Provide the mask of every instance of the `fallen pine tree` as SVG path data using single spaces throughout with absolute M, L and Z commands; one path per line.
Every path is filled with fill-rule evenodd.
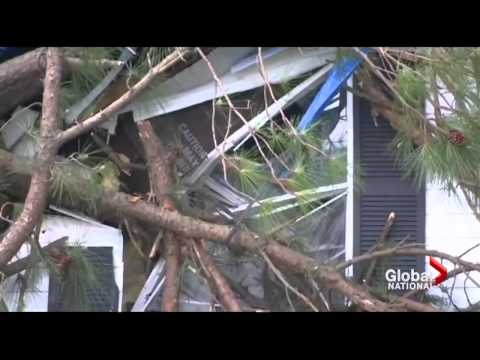
M 357 308 L 363 311 L 437 311 L 434 307 L 403 297 L 390 296 L 386 298 L 376 294 L 368 288 L 344 278 L 344 268 L 333 265 L 323 264 L 287 246 L 285 239 L 275 239 L 238 226 L 213 223 L 183 214 L 163 198 L 173 181 L 168 175 L 169 162 L 164 160 L 169 156 L 146 122 L 139 126 L 140 137 L 143 141 L 150 178 L 150 184 L 157 199 L 155 204 L 142 197 L 111 189 L 96 178 L 97 173 L 93 170 L 58 157 L 58 151 L 64 145 L 104 123 L 114 114 L 126 106 L 150 86 L 151 82 L 194 56 L 197 50 L 201 57 L 205 57 L 200 49 L 181 48 L 174 51 L 153 67 L 137 83 L 96 113 L 64 131 L 60 125 L 59 102 L 60 83 L 66 59 L 59 49 L 50 48 L 47 53 L 45 87 L 43 97 L 42 117 L 40 127 L 40 150 L 35 160 L 20 159 L 7 151 L 0 149 L 0 168 L 3 174 L 8 174 L 5 193 L 16 200 L 25 200 L 25 205 L 20 215 L 4 234 L 0 243 L 0 266 L 6 266 L 22 245 L 31 235 L 49 203 L 85 213 L 107 223 L 122 224 L 125 218 L 134 219 L 153 228 L 164 228 L 170 235 L 166 236 L 167 258 L 172 257 L 167 288 L 172 288 L 164 310 L 176 310 L 175 297 L 178 292 L 175 288 L 180 253 L 178 242 L 191 243 L 200 261 L 204 263 L 205 271 L 212 279 L 211 283 L 227 309 L 238 311 L 239 307 L 226 281 L 204 249 L 201 239 L 222 244 L 234 249 L 244 249 L 254 254 L 262 254 L 273 269 L 276 263 L 291 272 L 311 277 L 323 288 L 332 289 L 343 296 Z M 465 270 L 474 269 L 476 264 L 466 263 L 451 257 L 450 260 L 460 262 Z M 288 192 L 295 183 L 282 181 L 279 185 Z M 402 252 L 402 249 L 395 249 L 382 255 L 389 256 Z M 449 256 L 436 252 L 436 256 Z M 272 170 L 273 182 L 277 180 Z M 417 254 L 426 254 L 420 249 Z M 415 253 L 416 249 L 410 249 L 411 253 Z

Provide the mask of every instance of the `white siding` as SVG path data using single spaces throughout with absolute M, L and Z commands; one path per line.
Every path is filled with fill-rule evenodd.
M 354 153 L 353 114 L 353 95 L 349 90 L 347 93 L 346 109 L 347 129 L 347 180 L 348 188 L 346 208 L 346 225 L 345 254 L 346 260 L 350 260 L 353 256 L 353 245 L 354 241 L 353 236 L 353 229 L 354 225 L 353 220 L 354 202 L 353 204 L 354 186 Z M 349 277 L 353 275 L 353 267 L 346 268 L 346 276 Z M 347 82 L 348 87 L 353 87 L 353 76 Z
M 444 252 L 454 256 L 458 256 L 472 247 L 480 243 L 480 224 L 469 207 L 463 195 L 457 196 L 450 194 L 438 185 L 431 183 L 427 185 L 426 198 L 426 245 L 428 249 L 436 250 Z M 465 282 L 466 276 L 462 274 L 457 276 L 452 296 L 453 302 L 459 307 L 466 307 L 469 305 L 466 292 L 472 303 L 480 301 L 480 290 L 469 279 Z M 464 256 L 462 259 L 473 262 L 479 262 L 480 256 L 480 246 Z M 450 292 L 455 279 L 451 279 L 442 284 Z M 433 277 L 439 274 L 427 264 L 426 268 Z M 470 276 L 475 280 L 480 283 L 480 273 L 471 273 Z M 439 288 L 434 288 L 430 290 L 430 294 L 441 295 L 442 293 Z M 447 261 L 442 261 L 449 271 L 454 268 L 453 264 Z
M 121 311 L 123 284 L 123 239 L 121 230 L 100 224 L 92 224 L 68 217 L 60 216 L 44 216 L 39 241 L 42 247 L 64 236 L 68 236 L 67 246 L 102 247 L 113 247 L 113 255 L 114 277 L 119 290 L 119 311 Z M 25 311 L 34 311 L 36 312 L 47 311 L 48 307 L 48 297 L 49 277 L 47 271 L 44 271 L 39 274 L 39 282 L 35 288 L 27 288 L 24 297 Z M 18 287 L 12 275 L 6 282 L 4 289 L 7 295 L 4 299 L 8 308 L 12 311 L 16 308 L 18 297 Z M 18 258 L 23 258 L 29 254 L 29 247 L 25 243 L 12 261 Z
M 437 184 L 428 183 L 426 194 L 426 248 L 444 252 L 457 257 L 480 242 L 480 223 L 473 214 L 462 193 L 454 196 Z M 466 276 L 462 274 L 456 277 L 455 285 L 452 295 L 453 302 L 459 307 L 465 307 L 469 305 L 466 292 L 472 303 L 480 301 L 480 290 L 468 279 L 465 283 Z M 441 107 L 455 107 L 455 101 L 452 95 L 446 90 L 442 83 L 442 95 L 439 99 Z M 479 262 L 480 256 L 480 246 L 467 254 L 462 258 L 468 261 Z M 433 106 L 427 101 L 426 112 L 427 117 L 433 117 Z M 455 279 L 451 279 L 442 284 L 450 291 Z M 480 283 L 480 273 L 472 273 L 471 277 Z M 443 261 L 449 271 L 455 267 L 449 261 Z M 430 293 L 438 295 L 442 294 L 439 288 L 433 288 Z M 427 265 L 426 267 L 433 276 L 437 275 L 436 271 Z M 443 115 L 449 115 L 450 111 L 442 110 Z

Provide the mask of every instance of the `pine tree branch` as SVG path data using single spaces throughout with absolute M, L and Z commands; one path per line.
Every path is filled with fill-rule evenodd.
M 393 128 L 402 131 L 418 145 L 421 145 L 428 141 L 431 136 L 430 132 L 425 132 L 413 127 L 406 127 L 401 117 L 405 114 L 396 110 L 392 100 L 388 99 L 381 89 L 376 87 L 370 77 L 367 71 L 363 70 L 358 72 L 358 77 L 362 85 L 361 86 L 364 96 L 368 98 L 375 99 L 375 101 L 372 105 L 372 108 L 379 114 L 389 121 Z
M 196 241 L 192 240 L 192 244 L 198 259 L 203 266 L 205 272 L 208 279 L 212 280 L 208 282 L 212 288 L 218 295 L 218 297 L 223 307 L 230 312 L 241 312 L 242 310 L 240 304 L 225 277 L 220 271 L 211 257 L 206 251 L 202 240 Z
M 320 284 L 326 288 L 335 290 L 350 300 L 354 304 L 364 311 L 371 312 L 391 312 L 396 311 L 391 305 L 379 300 L 373 296 L 367 291 L 360 286 L 351 283 L 345 280 L 342 275 L 333 268 L 329 266 L 324 266 L 320 265 L 313 259 L 288 248 L 275 242 L 270 241 L 264 250 L 272 259 L 283 265 L 293 272 L 307 274 L 318 280 Z
M 373 73 L 387 86 L 390 91 L 402 104 L 406 108 L 414 114 L 418 120 L 424 123 L 425 127 L 432 131 L 441 132 L 439 133 L 448 134 L 445 130 L 429 122 L 417 109 L 413 108 L 395 88 L 391 82 L 387 79 L 385 77 L 375 65 L 368 57 L 367 55 L 362 52 L 359 48 L 353 47 L 354 51 L 361 56 L 370 68 Z
M 163 73 L 172 66 L 180 61 L 190 50 L 177 51 L 156 66 L 130 90 L 103 110 L 84 121 L 61 133 L 58 133 L 58 91 L 62 73 L 60 57 L 57 49 L 49 49 L 47 57 L 47 74 L 44 94 L 41 139 L 41 150 L 33 171 L 30 189 L 27 195 L 26 206 L 18 221 L 11 226 L 0 246 L 0 264 L 4 264 L 16 253 L 23 242 L 30 234 L 45 206 L 52 176 L 51 170 L 58 148 L 65 143 L 103 123 L 123 108 L 149 85 L 155 77 Z M 118 192 L 103 191 L 103 196 L 98 200 L 100 207 L 111 212 L 111 216 L 119 218 L 130 216 L 156 226 L 162 226 L 171 231 L 186 237 L 201 237 L 216 241 L 225 242 L 229 237 L 232 230 L 230 226 L 214 224 L 184 216 L 172 209 L 161 208 Z M 349 298 L 362 309 L 368 311 L 391 311 L 389 305 L 373 297 L 367 292 L 346 281 L 332 268 L 318 265 L 314 260 L 272 241 L 260 242 L 257 235 L 248 231 L 241 231 L 227 244 L 243 247 L 250 250 L 256 250 L 262 246 L 266 254 L 292 271 L 306 273 L 313 273 L 324 286 L 335 289 Z M 16 164 L 18 159 L 12 159 Z M 12 167 L 12 163 L 5 165 Z
M 297 273 L 310 274 L 320 282 L 324 287 L 333 289 L 350 299 L 362 309 L 366 311 L 393 311 L 390 305 L 376 299 L 367 292 L 354 284 L 349 283 L 334 267 L 321 266 L 313 259 L 272 241 L 266 241 L 259 238 L 257 234 L 245 230 L 237 232 L 231 240 L 230 235 L 232 231 L 232 226 L 215 224 L 192 218 L 171 210 L 159 207 L 124 193 L 104 190 L 97 202 L 98 219 L 120 222 L 125 217 L 130 217 L 156 227 L 160 226 L 187 238 L 204 238 L 210 241 L 215 241 L 234 248 L 241 248 L 252 251 L 262 249 L 275 261 L 283 265 L 290 271 Z M 16 185 L 13 190 L 17 196 L 21 194 L 21 184 L 28 183 L 28 176 L 30 169 L 30 161 L 16 158 L 7 152 L 0 149 L 0 168 L 17 174 Z M 54 199 L 57 205 L 71 208 L 71 203 L 62 201 L 62 199 Z M 88 188 L 87 182 L 83 188 Z M 83 200 L 79 199 L 79 204 Z
M 164 235 L 165 257 L 165 265 L 166 269 L 165 276 L 165 283 L 162 298 L 161 310 L 165 312 L 174 312 L 178 311 L 179 278 L 179 273 L 181 264 L 180 241 L 174 237 L 177 237 L 173 232 L 169 231 Z
M 273 166 L 263 150 L 261 145 L 255 132 L 256 130 L 253 128 L 251 126 L 245 118 L 234 105 L 230 97 L 227 92 L 223 83 L 216 72 L 212 64 L 208 59 L 204 52 L 197 46 L 196 50 L 200 55 L 201 57 L 206 63 L 216 83 L 221 91 L 222 96 L 224 97 L 229 107 L 240 119 L 248 129 L 253 139 L 260 154 L 267 165 L 274 180 L 276 184 L 280 186 L 286 193 L 291 193 L 277 177 Z M 268 148 L 273 155 L 278 158 L 278 156 L 273 150 L 268 142 L 263 141 L 264 145 Z
M 93 65 L 104 67 L 106 68 L 117 67 L 124 65 L 123 61 L 107 59 L 98 59 L 100 60 L 95 60 L 89 61 L 89 65 L 90 63 Z M 65 58 L 65 61 L 68 65 L 72 71 L 78 70 L 85 66 L 85 62 L 82 58 L 72 57 L 69 56 Z
M 43 87 L 42 79 L 45 73 L 45 62 L 46 48 L 41 48 L 34 51 L 29 52 L 0 64 L 0 118 L 7 115 L 19 105 L 35 101 L 41 96 Z
M 273 263 L 265 252 L 261 251 L 260 252 L 260 253 L 273 273 L 274 273 L 276 277 L 280 280 L 287 290 L 292 292 L 298 297 L 309 307 L 315 312 L 319 312 L 318 308 L 304 295 L 288 282 L 285 278 L 281 272 Z
M 43 79 L 46 69 L 46 60 L 47 48 L 41 47 L 4 62 L 0 64 L 0 118 L 9 115 L 17 106 L 28 104 L 40 98 L 44 88 Z M 67 57 L 62 72 L 62 77 L 67 77 L 71 72 L 76 70 L 80 64 L 81 59 Z M 110 60 L 106 60 L 101 63 L 114 65 L 117 62 Z M 62 48 L 65 53 L 71 52 L 71 48 Z
M 20 272 L 26 269 L 30 266 L 37 264 L 32 261 L 32 255 L 28 256 L 4 266 L 1 272 L 8 277 L 12 275 Z M 68 237 L 63 237 L 54 241 L 42 248 L 40 250 L 48 254 L 52 251 L 54 251 L 58 248 L 63 247 L 68 239 Z M 37 263 L 40 259 L 36 259 Z
M 354 264 L 370 260 L 381 257 L 386 257 L 398 255 L 420 255 L 438 257 L 447 260 L 461 268 L 461 272 L 472 271 L 480 271 L 480 264 L 466 261 L 461 259 L 461 256 L 456 257 L 436 250 L 430 250 L 418 247 L 414 247 L 410 244 L 402 246 L 390 248 L 382 250 L 370 252 L 353 258 L 336 266 L 335 269 L 339 271 L 343 270 Z M 452 272 L 452 276 L 459 273 Z M 416 246 L 420 245 L 412 244 Z
M 139 255 L 142 259 L 146 259 L 147 258 L 138 242 L 137 241 L 134 236 L 129 223 L 126 218 L 125 220 L 124 218 L 124 222 L 123 222 L 128 235 L 129 239 L 133 245 L 133 246 Z
M 384 246 L 388 237 L 392 227 L 396 218 L 395 212 L 391 212 L 388 217 L 385 225 L 384 226 L 383 230 L 378 240 L 376 248 L 381 250 Z M 371 262 L 364 279 L 364 283 L 368 285 L 370 284 L 370 281 L 373 275 L 375 268 L 377 264 L 377 258 L 375 258 Z
M 23 243 L 27 240 L 41 216 L 47 204 L 47 198 L 52 177 L 51 172 L 59 144 L 53 140 L 59 131 L 59 118 L 58 114 L 60 86 L 62 73 L 63 61 L 59 48 L 49 48 L 47 52 L 47 69 L 45 79 L 45 88 L 43 97 L 43 101 L 40 142 L 40 151 L 34 167 L 29 190 L 26 197 L 24 209 L 19 217 L 14 224 L 9 227 L 0 245 L 0 266 L 6 265 L 11 258 L 17 253 Z
M 92 139 L 97 146 L 105 153 L 107 154 L 110 159 L 111 160 L 116 164 L 121 171 L 129 176 L 131 175 L 130 170 L 131 164 L 129 163 L 124 162 L 116 152 L 97 135 L 93 132 L 89 135 L 91 135 Z
M 392 296 L 388 296 L 394 308 L 403 309 L 405 309 L 409 311 L 418 312 L 439 312 L 439 310 L 435 308 L 428 304 L 425 304 L 420 302 L 405 298 Z
M 174 202 L 167 194 L 175 182 L 175 166 L 176 154 L 168 150 L 157 136 L 151 123 L 147 120 L 137 124 L 140 139 L 142 143 L 148 168 L 150 179 L 150 184 L 156 197 L 156 201 L 159 206 L 171 210 L 176 210 Z M 178 278 L 181 260 L 179 242 L 171 231 L 167 231 L 164 236 L 165 253 L 166 263 L 166 272 L 165 285 L 162 298 L 162 310 L 168 312 L 178 311 L 178 297 L 179 289 Z
M 109 120 L 120 111 L 134 100 L 140 94 L 147 89 L 153 81 L 176 64 L 184 60 L 186 56 L 192 53 L 192 50 L 188 48 L 180 48 L 168 56 L 152 69 L 139 81 L 131 88 L 119 98 L 106 107 L 105 109 L 101 110 L 92 116 L 59 134 L 56 140 L 62 144 L 74 139 L 79 136 L 104 123 Z

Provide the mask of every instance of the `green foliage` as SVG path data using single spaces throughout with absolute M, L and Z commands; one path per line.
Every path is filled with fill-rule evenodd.
M 88 303 L 87 295 L 89 289 L 95 289 L 101 291 L 98 280 L 101 269 L 95 267 L 90 259 L 93 254 L 89 254 L 87 250 L 76 244 L 72 247 L 68 247 L 64 248 L 66 256 L 70 256 L 71 260 L 70 264 L 65 270 L 61 270 L 56 261 L 46 253 L 42 252 L 34 242 L 28 245 L 30 250 L 31 262 L 27 269 L 22 272 L 20 279 L 22 279 L 24 289 L 28 289 L 29 296 L 35 296 L 40 291 L 38 286 L 43 274 L 47 273 L 52 277 L 56 278 L 61 283 L 63 300 L 68 304 L 74 304 L 75 311 L 92 311 Z M 21 297 L 16 311 L 20 312 L 24 311 L 25 298 Z
M 103 187 L 101 183 L 101 179 L 95 170 L 86 166 L 79 165 L 76 161 L 66 160 L 56 164 L 53 171 L 52 192 L 52 197 L 57 202 L 65 204 L 73 208 L 78 207 L 82 210 L 91 215 L 95 215 L 97 211 L 96 205 L 103 193 Z
M 233 162 L 235 171 L 232 182 L 236 184 L 241 191 L 254 196 L 258 195 L 259 189 L 270 181 L 271 177 L 267 173 L 262 163 L 258 161 L 256 152 L 251 151 L 245 151 L 230 159 Z
M 265 126 L 258 131 L 258 138 L 264 153 L 268 157 L 269 166 L 257 147 L 237 153 L 228 160 L 234 164 L 233 169 L 229 174 L 229 179 L 232 185 L 256 199 L 263 199 L 275 196 L 288 194 L 296 197 L 297 207 L 282 208 L 285 204 L 280 205 L 272 201 L 262 201 L 257 218 L 248 221 L 248 226 L 260 234 L 268 234 L 274 229 L 278 228 L 292 220 L 306 214 L 319 206 L 318 194 L 309 190 L 346 181 L 347 169 L 347 152 L 331 148 L 329 143 L 319 128 L 315 127 L 302 136 L 294 130 L 298 124 L 300 116 L 290 118 L 291 126 L 280 119 L 281 125 L 274 123 L 269 126 Z M 300 248 L 304 246 L 304 238 L 289 237 L 292 244 Z M 272 176 L 272 167 L 274 172 Z
M 399 70 L 397 77 L 397 81 L 399 89 L 399 94 L 405 99 L 408 104 L 419 111 L 423 111 L 424 105 L 424 100 L 426 99 L 428 92 L 428 85 L 425 81 L 425 79 L 419 76 L 419 72 L 409 67 L 404 67 Z
M 81 61 L 81 65 L 72 69 L 70 79 L 63 84 L 60 103 L 63 110 L 67 109 L 83 98 L 105 77 L 109 70 L 106 66 L 100 65 L 97 61 L 104 59 L 117 60 L 118 54 L 118 48 L 98 47 L 83 47 L 79 52 L 78 57 Z
M 263 234 L 269 233 L 273 229 L 285 223 L 290 219 L 286 211 L 278 211 L 278 206 L 271 200 L 266 201 L 262 202 L 259 213 L 259 217 L 254 221 L 252 221 L 251 225 L 258 233 Z
M 46 271 L 50 273 L 55 273 L 58 271 L 55 263 L 51 257 L 44 255 L 34 241 L 31 241 L 28 247 L 30 250 L 31 261 L 29 266 L 25 270 L 21 276 L 23 277 L 24 285 L 23 285 L 34 297 L 40 291 L 38 287 L 42 275 Z M 16 311 L 20 312 L 24 311 L 24 303 L 25 299 L 21 298 Z
M 272 174 L 271 170 L 256 148 L 239 153 L 232 159 L 237 167 L 236 175 L 240 184 L 240 189 L 252 195 L 256 194 L 262 186 L 268 186 L 282 187 L 277 183 L 281 181 L 285 188 L 291 192 L 297 192 L 324 185 L 346 181 L 346 154 L 342 152 L 325 157 L 317 151 L 324 148 L 324 142 L 319 137 L 308 134 L 301 138 L 289 130 L 279 129 L 261 129 L 260 134 L 270 146 L 273 151 L 265 147 L 264 151 L 269 157 L 275 172 L 275 178 Z
M 450 143 L 446 137 L 438 137 L 430 143 L 426 143 L 420 146 L 415 146 L 411 139 L 407 138 L 401 132 L 394 141 L 392 147 L 396 154 L 397 163 L 406 171 L 406 176 L 410 176 L 417 180 L 419 185 L 427 179 L 444 185 L 448 188 L 453 190 L 456 184 L 460 181 L 477 182 L 479 174 L 478 167 L 480 159 L 480 142 L 477 137 L 469 137 L 468 144 L 458 145 Z M 471 134 L 473 130 L 467 130 L 468 124 L 464 123 L 464 119 L 451 115 L 449 125 L 453 128 L 459 129 L 463 131 L 467 134 Z
M 128 66 L 129 81 L 130 85 L 134 85 L 134 83 L 138 81 L 147 74 L 150 69 L 157 65 L 169 55 L 175 51 L 176 47 L 147 47 L 142 49 L 138 59 L 133 65 Z
M 355 59 L 362 58 L 359 53 L 352 48 L 350 47 L 339 47 L 336 53 L 335 60 L 335 64 L 340 64 L 344 63 L 342 61 L 346 58 L 351 59 Z M 358 49 L 362 49 L 364 48 L 360 48 Z
M 291 79 L 280 84 L 279 83 L 278 89 L 280 90 L 281 96 L 288 93 L 304 81 L 314 74 L 316 70 L 313 70 L 293 79 Z
M 90 215 L 95 216 L 97 212 L 96 206 L 105 189 L 112 191 L 119 191 L 121 184 L 119 179 L 120 171 L 116 165 L 103 155 L 101 150 L 91 150 L 91 144 L 88 143 L 79 149 L 79 152 L 70 154 L 68 158 L 62 161 L 57 162 L 53 172 L 52 191 L 52 197 L 56 201 L 81 210 Z
M 395 98 L 401 120 L 401 130 L 390 148 L 396 153 L 397 163 L 406 171 L 407 175 L 415 178 L 419 184 L 428 179 L 439 183 L 456 194 L 458 183 L 465 183 L 475 186 L 480 183 L 478 167 L 480 159 L 480 87 L 480 48 L 431 48 L 425 50 L 423 62 L 414 67 L 402 64 L 395 82 L 395 86 L 403 101 Z M 431 137 L 427 137 L 423 145 L 417 147 L 407 135 L 408 131 L 414 129 L 424 132 L 425 122 L 419 118 L 417 113 L 423 113 L 425 100 L 437 109 L 432 119 L 438 128 Z M 464 134 L 466 140 L 464 144 L 454 144 L 450 142 L 447 135 L 450 130 L 457 130 Z M 444 105 L 448 108 L 437 108 L 445 99 L 443 93 L 448 90 L 454 97 L 455 103 Z M 402 102 L 407 103 L 411 108 L 405 107 Z M 414 114 L 413 108 L 419 112 Z
M 62 284 L 64 300 L 68 304 L 75 304 L 76 310 L 79 311 L 94 311 L 89 304 L 87 296 L 89 289 L 94 289 L 98 291 L 102 290 L 98 279 L 100 274 L 101 269 L 95 267 L 90 259 L 94 254 L 87 252 L 89 251 L 78 244 L 66 249 L 67 255 L 72 257 L 72 261 L 68 268 L 68 270 L 63 273 L 56 272 Z
M 102 186 L 106 189 L 110 191 L 120 191 L 120 182 L 119 178 L 120 174 L 120 171 L 117 165 L 111 161 L 106 160 L 101 164 L 96 167 L 96 169 L 101 178 Z

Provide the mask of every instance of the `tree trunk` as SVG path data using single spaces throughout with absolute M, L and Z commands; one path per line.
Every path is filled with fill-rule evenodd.
M 230 312 L 241 312 L 242 310 L 240 304 L 237 299 L 227 280 L 224 275 L 220 272 L 211 256 L 206 251 L 202 240 L 197 241 L 199 242 L 192 241 L 195 251 L 200 262 L 203 266 L 205 274 L 212 290 L 216 292 L 223 308 Z
M 46 63 L 46 48 L 40 48 L 5 62 L 0 65 L 0 118 L 5 117 L 18 106 L 28 104 L 41 99 L 43 84 L 42 80 L 44 76 Z
M 8 116 L 18 105 L 28 105 L 36 101 L 41 101 L 43 86 L 43 79 L 46 68 L 46 48 L 42 47 L 31 51 L 0 64 L 0 119 Z M 74 60 L 71 64 L 67 63 L 63 68 L 62 75 L 65 78 L 77 65 Z M 63 48 L 65 54 L 78 54 L 81 48 Z
M 6 265 L 11 258 L 17 253 L 21 246 L 28 238 L 39 221 L 48 201 L 48 194 L 52 177 L 52 170 L 59 145 L 53 140 L 59 131 L 59 123 L 58 112 L 60 85 L 62 73 L 63 61 L 59 48 L 49 48 L 47 55 L 47 72 L 45 78 L 45 88 L 43 98 L 43 105 L 41 127 L 40 150 L 35 162 L 30 185 L 26 198 L 24 208 L 18 219 L 7 230 L 0 245 L 0 267 Z
M 292 250 L 273 241 L 262 241 L 253 233 L 245 231 L 238 232 L 233 238 L 230 237 L 232 226 L 208 223 L 204 221 L 185 216 L 175 211 L 158 207 L 129 195 L 119 192 L 103 191 L 96 204 L 97 212 L 97 219 L 120 223 L 124 217 L 130 217 L 153 226 L 160 226 L 186 237 L 196 237 L 223 243 L 230 246 L 253 250 L 263 247 L 269 256 L 292 271 L 300 273 L 315 273 L 315 277 L 327 288 L 332 288 L 350 299 L 364 311 L 386 311 L 390 309 L 389 305 L 374 298 L 365 290 L 348 282 L 338 273 L 334 269 L 327 267 L 317 267 L 315 260 Z M 0 149 L 0 170 L 16 173 L 8 193 L 21 194 L 20 184 L 28 183 L 28 178 L 31 171 L 31 161 L 17 159 L 12 155 Z M 84 202 L 82 194 L 78 194 L 78 206 L 72 206 L 72 202 L 61 199 L 51 199 L 55 204 L 72 209 L 84 208 Z M 74 185 L 83 189 L 88 189 L 90 185 L 86 181 L 79 177 Z M 78 184 L 85 181 L 84 186 Z M 66 182 L 65 187 L 70 186 Z
M 150 185 L 155 195 L 157 204 L 161 207 L 173 210 L 176 210 L 172 199 L 167 195 L 175 181 L 175 154 L 167 149 L 156 135 L 151 123 L 147 120 L 137 124 L 140 139 L 143 145 L 150 179 Z M 166 312 L 173 312 L 178 311 L 178 297 L 179 289 L 178 276 L 181 263 L 180 244 L 180 239 L 175 239 L 175 234 L 169 231 L 165 232 L 164 239 L 166 266 L 166 275 L 164 291 L 162 299 L 162 310 Z

